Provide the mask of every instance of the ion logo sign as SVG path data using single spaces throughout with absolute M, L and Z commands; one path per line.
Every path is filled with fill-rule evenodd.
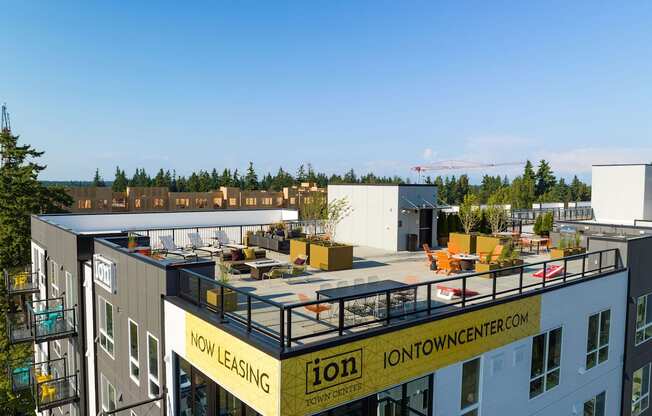
M 358 349 L 326 357 L 319 357 L 314 359 L 306 364 L 306 394 L 309 394 L 358 379 L 362 377 L 362 349 Z
M 116 270 L 115 263 L 108 259 L 98 254 L 94 255 L 94 279 L 97 284 L 113 294 L 117 293 L 116 280 Z

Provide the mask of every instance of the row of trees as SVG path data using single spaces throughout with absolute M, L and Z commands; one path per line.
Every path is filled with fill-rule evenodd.
M 533 203 L 542 202 L 565 202 L 590 200 L 590 187 L 574 176 L 569 185 L 564 178 L 556 178 L 547 160 L 541 160 L 535 172 L 532 162 L 527 161 L 522 174 L 516 177 L 510 182 L 507 177 L 484 175 L 479 185 L 470 185 L 468 175 L 462 175 L 458 178 L 437 176 L 434 180 L 430 177 L 426 178 L 426 183 L 432 183 L 438 186 L 440 199 L 445 202 L 452 205 L 460 205 L 467 194 L 476 195 L 478 204 L 488 204 L 493 196 L 494 203 L 511 204 L 513 208 L 531 208 Z
M 173 192 L 205 192 L 217 189 L 222 186 L 238 187 L 247 190 L 268 190 L 279 191 L 283 188 L 306 182 L 314 182 L 320 187 L 341 183 L 378 183 L 399 184 L 410 183 L 409 179 L 404 179 L 397 176 L 377 176 L 372 173 L 358 176 L 352 168 L 342 175 L 334 174 L 329 176 L 324 173 L 316 172 L 310 164 L 300 166 L 295 176 L 281 168 L 273 175 L 269 173 L 259 177 L 251 161 L 244 174 L 236 170 L 225 169 L 220 173 L 216 168 L 211 171 L 201 170 L 186 177 L 177 175 L 175 171 L 161 169 L 152 177 L 143 169 L 137 169 L 130 179 L 125 171 L 117 166 L 111 186 L 114 191 L 124 191 L 127 186 L 137 187 L 166 187 Z M 590 199 L 590 187 L 575 176 L 568 185 L 564 178 L 556 178 L 547 161 L 541 160 L 536 170 L 530 161 L 526 162 L 523 173 L 510 182 L 507 177 L 484 175 L 479 185 L 471 185 L 468 175 L 425 178 L 425 183 L 438 185 L 441 201 L 458 206 L 469 193 L 476 195 L 480 204 L 487 204 L 491 195 L 517 208 L 527 208 L 536 202 L 559 202 L 582 201 Z M 97 169 L 91 186 L 108 186 Z
M 18 137 L 13 135 L 6 129 L 0 132 L 0 144 L 2 164 L 0 168 L 0 270 L 20 270 L 30 264 L 30 215 L 48 212 L 61 212 L 61 207 L 69 206 L 73 201 L 61 187 L 44 187 L 38 180 L 38 176 L 46 167 L 37 163 L 43 153 L 25 145 L 18 144 Z M 11 390 L 9 377 L 0 377 L 0 415 L 22 415 L 33 414 L 34 405 L 31 398 L 31 392 L 14 395 Z M 7 338 L 6 321 L 3 317 L 0 321 L 0 363 L 3 365 L 14 360 L 22 360 L 34 356 L 30 345 L 11 345 Z M 15 311 L 17 307 L 15 303 L 7 301 L 7 294 L 4 279 L 0 279 L 0 308 L 3 313 Z
M 152 178 L 144 169 L 137 169 L 132 177 L 128 178 L 125 171 L 117 166 L 111 186 L 114 191 L 124 191 L 127 186 L 138 187 L 166 187 L 173 192 L 205 192 L 217 189 L 222 186 L 237 187 L 246 190 L 270 190 L 279 191 L 283 188 L 306 182 L 316 183 L 320 187 L 325 187 L 329 184 L 346 183 L 393 183 L 400 184 L 410 182 L 397 176 L 391 177 L 386 176 L 380 177 L 370 173 L 359 177 L 352 168 L 342 175 L 334 174 L 329 176 L 324 173 L 316 172 L 310 164 L 300 166 L 294 176 L 281 167 L 274 175 L 268 173 L 259 178 L 251 161 L 244 174 L 237 170 L 225 169 L 220 173 L 216 168 L 211 171 L 201 170 L 186 177 L 178 175 L 173 171 L 160 169 Z M 91 186 L 108 186 L 97 168 Z

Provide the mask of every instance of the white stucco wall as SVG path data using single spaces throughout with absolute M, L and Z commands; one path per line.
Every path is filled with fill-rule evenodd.
M 635 220 L 652 219 L 652 165 L 635 165 L 592 166 L 592 198 L 591 205 L 594 211 L 596 220 L 609 223 L 631 223 Z
M 601 392 L 606 391 L 606 415 L 618 415 L 620 410 L 624 335 L 627 299 L 627 271 L 542 294 L 541 328 L 543 332 L 562 326 L 562 348 L 560 385 L 532 399 L 529 395 L 532 337 L 526 338 L 482 355 L 481 373 L 480 414 L 484 416 L 525 415 L 550 416 L 583 414 L 583 403 Z M 460 407 L 462 362 L 436 371 L 434 386 L 434 416 L 460 415 Z M 609 356 L 607 361 L 587 371 L 584 370 L 586 352 L 588 317 L 592 314 L 611 308 Z
M 397 251 L 397 228 L 398 218 L 398 204 L 399 186 L 332 185 L 328 185 L 328 197 L 329 203 L 335 199 L 346 197 L 353 208 L 351 214 L 338 225 L 336 232 L 335 239 L 341 242 L 356 245 L 362 245 L 390 251 Z

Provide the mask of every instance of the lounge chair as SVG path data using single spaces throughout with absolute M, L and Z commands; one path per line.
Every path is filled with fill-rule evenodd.
M 500 245 L 496 245 L 491 253 L 487 252 L 479 252 L 478 255 L 480 257 L 480 261 L 482 262 L 489 263 L 497 263 L 504 249 L 504 246 L 499 244 Z
M 188 237 L 191 243 L 193 251 L 201 251 L 209 253 L 211 256 L 218 255 L 222 252 L 222 248 L 214 247 L 209 244 L 204 243 L 199 233 L 187 233 Z
M 448 253 L 441 251 L 435 252 L 437 264 L 437 273 L 443 272 L 448 275 L 456 271 L 461 271 L 461 265 L 459 260 L 453 259 Z
M 315 313 L 318 316 L 320 313 L 332 310 L 330 305 L 325 302 L 323 303 L 309 305 L 303 306 L 307 311 Z M 302 302 L 308 302 L 312 300 L 306 295 L 302 293 L 298 293 L 299 300 Z
M 190 258 L 196 258 L 197 254 L 193 252 L 182 249 L 176 246 L 174 242 L 173 237 L 168 235 L 158 237 L 160 241 L 163 246 L 163 250 L 165 255 L 170 254 L 181 256 L 185 259 Z

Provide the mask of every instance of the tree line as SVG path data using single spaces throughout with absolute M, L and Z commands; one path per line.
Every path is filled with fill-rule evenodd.
M 445 177 L 438 176 L 433 179 L 429 176 L 424 181 L 438 186 L 440 201 L 452 205 L 460 205 L 467 194 L 474 195 L 479 204 L 488 204 L 491 198 L 494 203 L 509 204 L 514 208 L 531 208 L 532 203 L 590 201 L 591 193 L 591 187 L 583 182 L 575 175 L 569 185 L 563 177 L 557 178 L 546 160 L 541 160 L 535 172 L 533 164 L 528 160 L 525 165 L 523 173 L 510 181 L 507 177 L 484 175 L 479 185 L 470 185 L 469 177 L 465 174 L 459 176 Z

